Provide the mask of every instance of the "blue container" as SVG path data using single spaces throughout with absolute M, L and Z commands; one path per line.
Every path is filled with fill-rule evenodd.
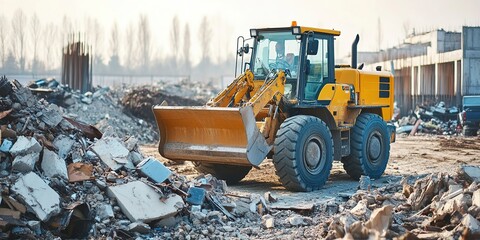
M 204 201 L 206 194 L 206 190 L 202 188 L 194 187 L 190 187 L 187 193 L 188 195 L 186 199 L 187 202 L 193 205 L 202 205 Z
M 8 140 L 9 139 L 4 139 L 3 142 L 0 147 L 0 151 L 7 153 L 11 148 L 13 144 L 12 141 Z
M 144 176 L 146 176 L 156 183 L 161 183 L 165 181 L 171 174 L 171 170 L 170 170 L 166 167 L 159 161 L 153 158 L 147 158 L 137 165 L 137 170 L 141 172 Z

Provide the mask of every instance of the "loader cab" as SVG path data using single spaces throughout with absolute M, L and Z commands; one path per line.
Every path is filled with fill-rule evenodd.
M 335 82 L 334 69 L 334 37 L 340 34 L 338 31 L 295 26 L 286 28 L 250 29 L 251 36 L 255 39 L 251 58 L 250 67 L 255 76 L 255 80 L 264 80 L 276 72 L 281 70 L 285 71 L 287 77 L 285 85 L 285 97 L 300 105 L 324 105 L 329 104 L 318 100 L 319 93 L 326 84 Z

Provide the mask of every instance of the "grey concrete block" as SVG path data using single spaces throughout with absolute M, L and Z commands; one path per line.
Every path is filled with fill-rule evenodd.
M 61 158 L 54 152 L 47 149 L 45 149 L 43 155 L 41 166 L 44 173 L 47 177 L 59 177 L 68 180 L 68 174 L 65 161 Z
M 51 128 L 56 127 L 63 119 L 63 117 L 60 110 L 58 106 L 54 104 L 50 104 L 48 107 L 42 110 L 42 114 L 40 117 L 41 120 L 47 125 Z
M 41 152 L 42 148 L 42 147 L 37 141 L 35 138 L 29 138 L 22 136 L 20 136 L 10 150 L 10 154 L 14 155 L 12 156 L 25 155 L 31 153 L 37 153 Z
M 16 156 L 12 164 L 12 170 L 15 171 L 25 173 L 32 171 L 33 171 L 34 168 L 36 163 L 39 159 L 39 153 L 32 153 L 22 156 Z
M 129 151 L 120 141 L 114 138 L 105 137 L 95 142 L 92 147 L 93 152 L 100 158 L 103 163 L 104 163 L 114 171 L 119 169 L 129 161 L 128 158 Z
M 109 187 L 107 191 L 110 197 L 115 198 L 123 213 L 128 217 L 130 221 L 135 222 L 139 221 L 148 223 L 154 220 L 166 218 L 174 215 L 184 207 L 183 199 L 179 195 L 173 194 L 169 195 L 165 201 L 159 200 L 162 196 L 149 186 L 141 181 L 135 181 L 122 185 Z
M 112 206 L 109 204 L 102 204 L 98 206 L 96 212 L 98 217 L 102 220 L 107 218 L 111 218 L 114 217 L 114 214 Z
M 75 140 L 65 135 L 61 135 L 57 137 L 56 137 L 53 142 L 53 145 L 58 148 L 58 154 L 61 158 L 65 159 L 68 155 L 68 154 L 71 150 L 73 145 L 75 142 Z
M 20 196 L 22 200 L 28 207 L 29 211 L 33 212 L 40 220 L 46 222 L 53 216 L 60 212 L 60 196 L 41 179 L 37 174 L 31 172 L 25 175 L 24 175 L 18 179 L 12 187 L 12 191 Z

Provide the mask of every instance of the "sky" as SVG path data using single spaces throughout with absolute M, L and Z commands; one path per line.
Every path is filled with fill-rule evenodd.
M 130 22 L 137 23 L 140 13 L 148 16 L 153 35 L 152 41 L 157 55 L 170 55 L 170 30 L 174 16 L 178 16 L 182 29 L 186 22 L 191 28 L 193 62 L 198 61 L 200 54 L 199 46 L 195 41 L 201 19 L 207 15 L 212 27 L 212 51 L 219 56 L 234 55 L 236 39 L 239 35 L 248 36 L 250 28 L 290 26 L 292 20 L 297 21 L 298 25 L 340 30 L 342 34 L 337 39 L 336 51 L 337 59 L 350 53 L 350 46 L 356 33 L 360 33 L 359 51 L 371 51 L 396 45 L 402 42 L 408 28 L 410 33 L 414 28 L 417 33 L 440 28 L 447 30 L 460 30 L 462 25 L 480 26 L 480 0 L 424 0 L 420 1 L 408 0 L 397 1 L 377 0 L 350 1 L 342 0 L 331 1 L 317 0 L 282 0 L 270 1 L 248 0 L 241 1 L 209 0 L 90 0 L 0 0 L 0 14 L 10 19 L 16 9 L 22 9 L 28 17 L 36 13 L 43 23 L 50 22 L 61 25 L 63 16 L 68 16 L 80 30 L 86 18 L 97 18 L 108 34 L 113 23 L 117 22 L 122 34 Z M 379 28 L 382 36 L 380 45 L 378 39 Z M 107 38 L 105 45 L 109 44 Z

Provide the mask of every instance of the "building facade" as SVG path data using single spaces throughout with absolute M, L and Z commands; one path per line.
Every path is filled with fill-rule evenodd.
M 421 34 L 414 34 L 406 38 L 402 45 L 379 52 L 358 52 L 358 63 L 365 63 L 365 70 L 374 70 L 379 65 L 385 70 L 392 71 L 395 77 L 395 100 L 403 115 L 418 105 L 444 101 L 448 107 L 461 105 L 462 95 L 480 95 L 480 27 L 469 27 L 463 26 L 461 32 L 449 32 L 441 29 Z

